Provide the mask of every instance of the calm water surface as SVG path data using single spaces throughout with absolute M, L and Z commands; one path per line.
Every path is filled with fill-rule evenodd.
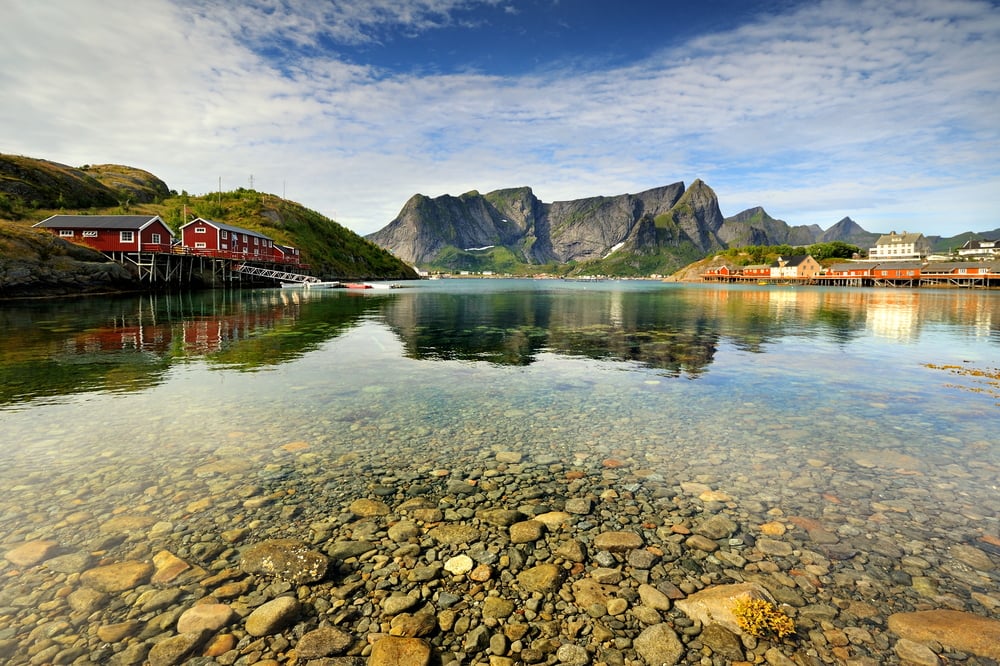
M 647 282 L 597 282 L 440 280 L 386 292 L 271 290 L 0 305 L 0 427 L 5 445 L 0 452 L 0 544 L 4 550 L 31 539 L 53 539 L 68 549 L 92 542 L 108 518 L 123 511 L 141 511 L 165 525 L 164 543 L 223 526 L 233 512 L 191 511 L 190 504 L 204 498 L 207 507 L 231 490 L 226 473 L 292 479 L 345 466 L 343 501 L 364 491 L 350 486 L 361 468 L 389 481 L 442 468 L 474 477 L 488 468 L 496 451 L 522 451 L 526 465 L 558 462 L 597 469 L 610 457 L 622 464 L 637 484 L 699 482 L 726 492 L 744 514 L 747 531 L 775 516 L 804 516 L 819 521 L 856 547 L 888 541 L 933 563 L 944 562 L 951 544 L 979 544 L 1000 534 L 1000 447 L 1000 292 L 693 286 Z M 966 608 L 986 614 L 976 596 L 996 584 L 995 574 L 941 572 L 933 573 L 939 590 Z

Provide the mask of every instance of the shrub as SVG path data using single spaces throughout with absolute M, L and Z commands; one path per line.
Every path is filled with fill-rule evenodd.
M 767 600 L 753 597 L 746 597 L 735 600 L 733 613 L 740 628 L 747 633 L 759 638 L 783 638 L 794 633 L 795 629 L 793 620 Z

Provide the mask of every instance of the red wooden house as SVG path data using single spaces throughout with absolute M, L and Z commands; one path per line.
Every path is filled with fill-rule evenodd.
M 55 215 L 33 225 L 48 230 L 66 240 L 86 245 L 102 252 L 169 252 L 174 234 L 159 216 L 131 215 Z
M 727 277 L 740 274 L 742 272 L 737 268 L 730 267 L 726 265 L 708 268 L 704 274 L 705 277 Z
M 301 256 L 300 251 L 296 248 L 275 243 L 274 246 L 278 259 L 281 263 L 290 264 L 301 264 Z
M 919 279 L 921 274 L 922 262 L 904 262 L 894 261 L 881 263 L 876 266 L 872 272 L 874 277 L 896 280 L 910 280 Z
M 771 269 L 770 265 L 754 264 L 756 265 L 743 266 L 743 274 L 745 277 L 760 278 L 768 278 L 771 274 Z
M 182 245 L 186 250 L 196 253 L 235 259 L 265 261 L 281 261 L 281 255 L 276 251 L 274 241 L 266 235 L 254 231 L 201 218 L 197 218 L 180 227 Z
M 870 277 L 874 268 L 878 265 L 876 262 L 853 262 L 847 263 L 835 264 L 829 268 L 826 274 L 829 277 L 842 277 L 863 278 Z

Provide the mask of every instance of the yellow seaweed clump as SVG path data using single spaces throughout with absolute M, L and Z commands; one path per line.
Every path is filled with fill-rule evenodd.
M 759 638 L 783 638 L 795 632 L 793 620 L 767 600 L 753 597 L 743 597 L 735 600 L 732 611 L 740 628 L 747 633 Z

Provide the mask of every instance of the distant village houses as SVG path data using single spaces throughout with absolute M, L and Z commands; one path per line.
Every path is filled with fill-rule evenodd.
M 1000 240 L 984 240 L 969 240 L 956 252 L 960 256 L 975 259 L 987 259 L 1000 257 Z
M 901 260 L 897 254 L 891 260 L 849 261 L 832 264 L 826 270 L 810 255 L 780 256 L 771 265 L 750 265 L 746 266 L 724 265 L 709 268 L 700 276 L 707 282 L 776 284 L 875 287 L 910 287 L 931 286 L 989 288 L 1000 286 L 1000 261 L 943 261 Z
M 803 278 L 808 279 L 820 274 L 823 271 L 821 265 L 810 255 L 795 255 L 787 257 L 779 256 L 776 260 L 770 267 L 770 277 L 775 278 Z
M 810 255 L 794 255 L 792 256 L 780 256 L 770 264 L 762 264 L 743 266 L 731 266 L 725 265 L 710 269 L 706 272 L 705 277 L 754 279 L 765 280 L 808 280 L 822 273 L 822 266 Z

